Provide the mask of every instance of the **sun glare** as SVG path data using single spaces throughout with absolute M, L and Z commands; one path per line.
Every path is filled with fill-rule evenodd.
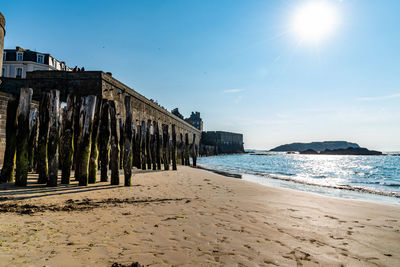
M 324 40 L 332 34 L 336 28 L 338 23 L 338 16 L 336 7 L 324 1 L 319 1 L 317 2 L 310 2 L 306 3 L 297 9 L 294 14 L 293 23 L 292 27 L 294 32 L 300 40 L 300 41 L 310 43 L 317 44 Z

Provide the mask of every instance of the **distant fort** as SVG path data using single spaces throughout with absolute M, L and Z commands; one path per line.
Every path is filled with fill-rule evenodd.
M 192 112 L 189 118 L 185 119 L 183 115 L 180 113 L 178 108 L 176 108 L 171 111 L 171 113 L 183 120 L 187 122 L 199 130 L 202 131 L 200 141 L 199 154 L 203 156 L 207 156 L 223 154 L 229 154 L 244 153 L 243 138 L 243 134 L 221 131 L 203 131 L 203 122 L 200 116 L 200 112 Z

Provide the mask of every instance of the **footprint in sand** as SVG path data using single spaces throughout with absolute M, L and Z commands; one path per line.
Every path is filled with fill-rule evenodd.
M 314 239 L 310 239 L 309 242 L 313 244 L 316 244 L 317 246 L 318 247 L 326 245 L 322 242 Z
M 337 237 L 336 237 L 332 235 L 329 236 L 329 237 L 336 240 L 342 240 L 345 238 Z M 352 231 L 347 231 L 350 232 Z M 351 234 L 350 233 L 350 235 L 351 235 Z
M 338 220 L 338 218 L 334 217 L 335 216 L 325 215 L 324 217 L 336 220 Z
M 298 211 L 298 210 L 290 208 L 288 209 L 286 209 L 293 212 Z

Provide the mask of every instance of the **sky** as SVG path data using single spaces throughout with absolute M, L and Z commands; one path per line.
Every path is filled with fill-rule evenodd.
M 5 48 L 21 47 L 53 55 L 71 66 L 84 66 L 86 70 L 103 70 L 145 96 L 153 99 L 169 110 L 177 107 L 186 118 L 193 111 L 199 111 L 204 122 L 204 129 L 243 133 L 245 148 L 269 149 L 285 143 L 336 140 L 355 142 L 364 147 L 384 151 L 400 151 L 400 15 L 400 1 L 394 0 L 218 0 L 195 0 L 89 1 L 2 1 L 0 9 L 6 19 Z M 308 2 L 322 2 L 336 12 L 335 29 L 321 41 L 309 43 L 294 32 L 293 20 Z

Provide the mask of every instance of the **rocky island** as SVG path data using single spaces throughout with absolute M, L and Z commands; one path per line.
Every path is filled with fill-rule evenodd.
M 298 152 L 301 154 L 310 154 L 333 155 L 384 155 L 379 151 L 370 150 L 361 147 L 357 144 L 344 141 L 325 141 L 323 142 L 299 143 L 294 143 L 282 145 L 270 150 L 270 151 L 281 152 Z
M 308 150 L 313 150 L 319 152 L 328 149 L 332 150 L 337 149 L 357 148 L 361 147 L 357 144 L 344 141 L 325 141 L 321 142 L 301 143 L 294 143 L 282 145 L 274 148 L 269 151 L 280 152 L 300 152 Z
M 369 150 L 366 148 L 350 148 L 352 147 L 345 149 L 332 149 L 334 150 L 327 149 L 323 151 L 320 152 L 310 149 L 303 151 L 298 152 L 301 154 L 311 154 L 330 155 L 383 155 L 383 153 L 379 151 Z

